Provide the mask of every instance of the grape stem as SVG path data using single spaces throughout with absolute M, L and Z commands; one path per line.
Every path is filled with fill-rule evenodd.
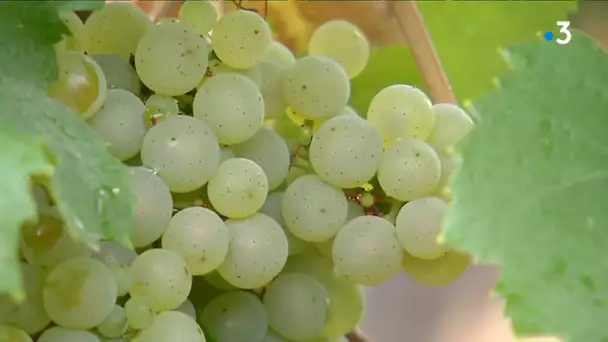
M 423 17 L 419 11 L 415 2 L 411 1 L 405 1 L 385 0 L 389 14 L 396 20 L 400 31 L 406 40 L 414 56 L 415 61 L 422 74 L 424 80 L 428 88 L 431 98 L 434 103 L 456 103 L 455 97 L 431 38 L 425 25 Z

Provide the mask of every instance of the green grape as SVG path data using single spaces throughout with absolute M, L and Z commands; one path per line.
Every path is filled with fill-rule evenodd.
M 232 68 L 218 60 L 211 60 L 209 63 L 209 69 L 207 74 L 199 86 L 199 87 L 210 78 L 216 75 L 224 73 L 236 73 L 244 76 L 248 78 L 259 88 L 261 87 L 263 80 L 263 76 L 261 68 L 258 64 L 246 69 L 236 69 Z
M 241 158 L 233 158 L 225 161 L 220 164 L 215 174 L 210 180 L 207 187 L 207 192 L 209 200 L 216 211 L 225 216 L 231 218 L 245 218 L 257 212 L 264 202 L 268 193 L 268 180 L 262 168 L 252 160 Z
M 107 87 L 106 80 L 102 70 L 98 64 L 92 59 L 81 52 L 70 51 L 60 54 L 58 57 L 59 79 L 50 85 L 47 90 L 48 95 L 52 98 L 64 104 L 81 117 L 87 119 L 93 116 L 101 107 L 106 99 Z
M 178 102 L 172 97 L 164 95 L 157 94 L 153 94 L 146 100 L 145 105 L 145 114 L 144 112 L 145 123 L 148 128 L 155 125 L 166 118 L 171 116 L 175 116 L 179 114 L 179 109 Z
M 82 330 L 73 330 L 57 326 L 50 328 L 46 330 L 40 336 L 36 342 L 101 342 L 98 336 L 91 332 Z
M 369 286 L 377 285 L 387 280 L 398 272 L 403 255 L 403 251 L 393 225 L 387 220 L 374 216 L 361 216 L 350 221 L 339 231 L 334 240 L 332 257 L 335 265 L 335 271 L 337 276 L 346 278 L 358 284 Z
M 315 175 L 306 175 L 292 182 L 287 188 L 282 203 L 282 215 L 290 232 L 299 238 L 305 241 L 316 242 L 321 242 L 333 238 L 345 222 L 347 217 L 348 205 L 347 200 L 341 189 L 332 186 L 326 183 Z
M 341 113 L 346 105 L 350 94 L 350 85 L 348 77 L 340 65 L 328 58 L 320 56 L 307 56 L 300 59 L 287 69 L 284 76 L 283 87 L 283 94 L 290 107 L 299 115 L 306 119 L 316 119 L 332 117 Z
M 220 149 L 220 163 L 235 157 L 234 153 L 231 148 L 226 146 L 222 146 Z
M 309 55 L 321 55 L 326 56 L 336 61 L 343 67 L 347 74 L 351 79 L 360 74 L 364 69 L 369 59 L 370 51 L 370 46 L 368 41 L 363 32 L 357 27 L 348 21 L 342 20 L 333 20 L 325 23 L 318 27 L 313 33 L 309 41 L 308 48 Z
M 44 281 L 42 294 L 44 307 L 50 318 L 57 324 L 66 328 L 83 330 L 92 328 L 100 324 L 112 311 L 117 295 L 117 286 L 114 277 L 107 267 L 101 262 L 91 258 L 76 258 L 65 261 L 54 268 Z
M 356 111 L 349 106 L 346 106 L 343 111 L 340 115 L 346 116 L 350 116 L 356 118 L 362 119 Z M 330 119 L 331 118 L 321 118 L 323 119 L 318 119 L 314 120 L 313 126 L 312 130 L 314 134 L 324 123 Z
M 441 175 L 439 181 L 435 190 L 433 194 L 439 197 L 445 198 L 445 197 L 449 198 L 449 187 L 452 175 L 458 165 L 456 158 L 452 156 L 441 153 L 437 153 L 439 158 L 441 167 Z
M 282 207 L 284 192 L 278 191 L 280 192 L 275 192 L 269 193 L 264 204 L 260 209 L 260 213 L 266 214 L 278 223 L 283 229 L 288 241 L 288 245 L 289 255 L 294 255 L 299 253 L 308 247 L 308 243 L 298 238 L 290 232 L 285 223 L 282 213 Z
M 125 247 L 115 242 L 111 241 L 101 241 L 99 244 L 99 249 L 92 257 L 106 264 L 116 263 L 121 264 L 130 265 L 135 258 L 137 257 L 137 253 L 133 250 Z
M 144 137 L 141 154 L 143 164 L 155 170 L 167 185 L 172 192 L 183 193 L 195 190 L 206 184 L 216 170 L 219 163 L 220 151 L 216 136 L 206 123 L 190 116 L 178 115 L 167 118 L 151 128 Z
M 272 41 L 271 32 L 270 28 L 264 19 L 255 12 L 243 10 L 237 10 L 226 14 L 219 20 L 213 30 L 211 37 L 213 49 L 218 58 L 224 63 L 233 68 L 240 69 L 246 69 L 252 67 L 260 61 L 266 52 Z
M 119 337 L 125 333 L 128 326 L 127 321 L 124 310 L 121 306 L 115 305 L 112 311 L 97 327 L 97 329 L 102 336 L 109 338 L 115 338 Z
M 420 259 L 413 256 L 405 251 L 402 263 L 402 267 L 406 273 L 410 275 L 416 282 L 426 286 L 442 286 L 453 282 L 465 273 L 471 263 L 471 257 L 457 251 L 449 251 L 444 255 L 436 259 L 430 260 Z
M 268 321 L 266 312 L 264 306 L 257 297 L 250 293 L 242 291 L 232 291 L 217 296 L 206 306 L 199 317 L 199 321 L 207 330 L 210 336 L 213 336 L 215 342 L 262 342 L 268 330 Z
M 438 155 L 429 145 L 422 141 L 414 139 L 399 139 L 386 149 L 382 155 L 380 165 L 378 169 L 377 178 L 381 187 L 387 195 L 401 201 L 408 201 L 426 196 L 432 192 L 437 186 L 441 175 L 441 167 Z
M 187 299 L 177 308 L 172 311 L 177 311 L 187 315 L 189 317 L 195 321 L 197 320 L 197 315 L 196 310 L 193 304 L 190 300 Z
M 44 308 L 42 299 L 43 275 L 37 270 L 35 266 L 25 263 L 21 263 L 21 272 L 24 286 L 25 296 L 25 300 L 18 303 L 14 302 L 10 296 L 6 295 L 0 295 L 0 324 L 9 324 L 24 331 L 25 333 L 33 335 L 43 330 L 51 321 Z M 2 337 L 2 331 L 0 328 L 0 342 L 3 342 Z M 20 341 L 16 339 L 7 342 Z
M 281 43 L 277 41 L 272 41 L 269 46 L 261 60 L 263 62 L 268 62 L 276 64 L 282 67 L 286 68 L 290 66 L 295 63 L 295 58 L 292 52 L 285 46 Z
M 283 81 L 285 73 L 285 68 L 276 64 L 268 62 L 262 62 L 258 65 L 261 70 L 263 79 L 260 87 L 265 107 L 265 119 L 272 119 L 277 117 L 284 116 L 287 108 L 287 103 L 283 94 Z
M 199 89 L 194 97 L 193 108 L 194 117 L 205 121 L 214 132 L 221 144 L 232 145 L 243 142 L 251 138 L 263 126 L 264 110 L 264 103 L 260 91 L 252 81 L 243 75 L 232 73 L 220 73 L 207 80 Z
M 229 283 L 223 278 L 219 274 L 216 270 L 204 276 L 204 278 L 206 282 L 217 289 L 224 290 L 228 290 L 239 289 Z
M 324 336 L 335 336 L 345 334 L 355 328 L 364 315 L 366 301 L 363 287 L 345 279 L 335 277 L 333 273 L 334 266 L 330 256 L 329 258 L 304 253 L 290 258 L 283 271 L 284 274 L 291 273 L 299 273 L 308 274 L 314 277 L 325 287 L 329 295 L 329 305 L 328 318 L 323 333 Z
M 356 188 L 368 182 L 376 174 L 382 155 L 382 139 L 376 129 L 366 121 L 352 116 L 341 115 L 333 118 L 324 123 L 314 135 L 310 147 L 310 161 L 316 173 L 326 182 L 339 188 Z
M 434 123 L 435 119 L 430 100 L 422 91 L 409 85 L 398 84 L 389 86 L 381 90 L 372 100 L 369 106 L 367 114 L 367 120 L 380 132 L 386 146 L 390 145 L 399 138 L 412 138 L 421 140 L 425 140 L 430 136 Z
M 142 330 L 148 328 L 153 322 L 156 315 L 154 301 L 146 297 L 132 297 L 125 303 L 124 307 L 125 317 L 129 326 L 133 329 Z
M 131 55 L 135 53 L 138 44 L 142 38 L 153 26 L 147 14 L 133 3 L 112 3 L 108 4 L 98 11 L 94 11 L 87 19 L 85 23 L 85 35 L 87 39 L 87 51 L 89 54 L 100 53 L 111 53 L 119 55 L 128 61 Z
M 437 104 L 433 106 L 435 121 L 433 129 L 427 141 L 437 152 L 446 152 L 453 147 L 474 128 L 474 124 L 470 117 L 463 109 L 456 105 L 447 103 L 445 104 Z
M 205 342 L 206 340 L 203 331 L 195 320 L 183 313 L 175 311 L 167 311 L 159 314 L 155 317 L 152 324 L 133 339 L 133 342 Z
M 84 25 L 82 21 L 75 12 L 67 11 L 69 12 L 60 12 L 59 15 L 65 25 L 67 26 L 69 33 L 68 35 L 64 36 L 63 40 L 65 41 L 65 51 L 76 51 L 81 53 L 85 52 L 86 46 L 86 35 Z
M 25 260 L 31 265 L 43 272 L 43 275 L 51 270 L 61 263 L 72 258 L 81 257 L 89 257 L 94 253 L 86 244 L 81 241 L 75 241 L 68 232 L 56 208 L 54 206 L 52 209 L 39 215 L 36 223 L 29 223 L 24 225 L 21 230 L 20 243 L 20 250 Z
M 173 310 L 186 300 L 192 285 L 192 276 L 185 262 L 181 256 L 174 251 L 163 249 L 150 249 L 139 255 L 133 262 L 131 266 L 133 277 L 133 285 L 130 291 L 131 297 L 147 297 L 153 301 L 156 311 L 160 311 Z
M 130 290 L 133 283 L 133 278 L 131 272 L 130 266 L 127 264 L 112 262 L 114 263 L 107 263 L 106 265 L 113 275 L 117 285 L 117 296 L 121 297 L 127 294 Z
M 211 1 L 190 0 L 183 3 L 180 7 L 178 17 L 183 24 L 188 25 L 195 29 L 198 34 L 203 35 L 208 34 L 215 25 L 218 19 L 218 16 L 215 7 Z
M 451 249 L 448 246 L 437 243 L 437 237 L 441 231 L 444 215 L 447 208 L 447 203 L 439 198 L 433 197 L 424 197 L 407 202 L 399 211 L 396 220 L 396 232 L 402 247 L 410 254 L 415 257 L 423 259 L 436 259 L 442 256 Z
M 100 53 L 98 54 L 91 54 L 90 56 L 99 66 L 103 72 L 106 80 L 107 89 L 123 89 L 131 92 L 137 96 L 141 90 L 141 85 L 135 69 L 123 58 L 118 54 Z
M 182 256 L 192 275 L 204 275 L 216 269 L 224 260 L 228 252 L 229 238 L 228 231 L 222 219 L 214 212 L 208 209 L 200 207 L 191 207 L 180 211 L 172 217 L 168 227 L 162 238 L 162 247 L 174 251 Z
M 137 73 L 144 84 L 156 93 L 171 96 L 185 94 L 197 86 L 207 71 L 209 50 L 206 41 L 192 29 L 179 23 L 167 23 L 153 28 L 140 40 L 135 53 L 135 65 Z
M 0 342 L 31 342 L 33 341 L 28 334 L 24 331 L 18 328 L 12 326 L 4 325 L 0 325 Z
M 267 333 L 262 342 L 290 342 L 289 340 L 275 332 L 271 329 L 268 329 Z
M 168 187 L 158 175 L 151 170 L 144 167 L 132 167 L 131 188 L 137 200 L 134 212 L 134 216 L 130 239 L 134 247 L 143 247 L 148 245 L 159 239 L 166 229 L 173 213 L 173 200 Z
M 161 25 L 169 23 L 180 23 L 180 22 L 179 18 L 167 17 L 159 19 L 156 23 L 156 25 Z
M 224 262 L 217 270 L 220 275 L 231 284 L 240 288 L 249 289 L 257 288 L 265 285 L 278 275 L 287 260 L 288 252 L 288 244 L 286 236 L 278 223 L 268 216 L 258 213 L 245 219 L 230 219 L 225 222 L 230 232 L 230 244 L 228 254 Z
M 263 169 L 268 181 L 268 190 L 272 191 L 281 185 L 287 176 L 290 162 L 290 154 L 286 143 L 282 137 L 274 131 L 263 126 L 252 138 L 242 143 L 232 146 L 232 150 L 235 156 L 248 159 L 256 163 Z
M 146 130 L 143 117 L 145 108 L 141 100 L 135 95 L 127 90 L 119 89 L 111 89 L 107 91 L 107 96 L 102 106 L 89 122 L 90 126 L 106 140 L 110 154 L 122 161 L 127 160 L 135 156 L 140 152 Z
M 287 338 L 300 341 L 317 337 L 321 334 L 326 323 L 329 301 L 327 290 L 313 277 L 303 274 L 286 274 L 278 276 L 266 289 L 263 300 L 268 317 L 268 321 L 271 328 Z

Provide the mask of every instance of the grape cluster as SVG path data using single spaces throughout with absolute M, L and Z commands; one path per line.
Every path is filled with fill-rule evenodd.
M 112 241 L 101 241 L 97 249 L 83 244 L 67 231 L 56 207 L 44 191 L 36 191 L 39 209 L 38 220 L 23 225 L 19 241 L 27 300 L 18 304 L 0 296 L 0 341 L 79 342 L 123 341 L 146 342 L 339 342 L 359 324 L 365 309 L 364 287 L 380 284 L 404 269 L 425 285 L 449 282 L 465 270 L 469 259 L 436 242 L 448 201 L 447 182 L 456 164 L 450 149 L 474 127 L 464 110 L 452 104 L 432 104 L 424 93 L 413 86 L 398 84 L 382 89 L 372 100 L 364 119 L 349 106 L 350 80 L 359 75 L 369 61 L 370 45 L 360 30 L 346 21 L 334 20 L 321 25 L 311 37 L 308 56 L 297 58 L 273 37 L 268 23 L 256 13 L 238 9 L 219 18 L 210 1 L 188 1 L 182 6 L 178 17 L 154 23 L 136 6 L 115 2 L 94 13 L 83 23 L 73 12 L 60 13 L 71 34 L 55 45 L 61 77 L 49 87 L 48 95 L 68 106 L 107 141 L 108 151 L 131 168 L 131 186 L 137 198 L 129 249 Z

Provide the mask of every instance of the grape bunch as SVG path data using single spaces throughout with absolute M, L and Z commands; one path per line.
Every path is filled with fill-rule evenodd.
M 370 45 L 360 29 L 341 19 L 322 24 L 312 35 L 307 56 L 295 58 L 291 51 L 273 39 L 270 27 L 258 13 L 241 9 L 219 16 L 208 1 L 188 1 L 182 6 L 178 16 L 153 23 L 136 5 L 115 2 L 92 14 L 84 23 L 72 12 L 60 13 L 71 34 L 55 45 L 60 78 L 48 88 L 48 95 L 68 106 L 107 141 L 108 152 L 131 168 L 131 186 L 137 200 L 131 227 L 131 248 L 103 240 L 94 250 L 68 233 L 54 203 L 42 189 L 36 191 L 40 216 L 22 227 L 19 244 L 27 299 L 19 304 L 0 296 L 0 341 L 79 342 L 341 342 L 358 324 L 365 312 L 364 287 L 378 285 L 404 270 L 424 285 L 441 285 L 456 279 L 469 265 L 468 257 L 437 242 L 444 214 L 449 204 L 448 180 L 457 163 L 451 149 L 474 127 L 467 113 L 454 104 L 432 104 L 422 91 L 405 83 L 388 86 L 373 98 L 366 114 L 349 107 L 350 81 L 364 70 L 370 55 Z

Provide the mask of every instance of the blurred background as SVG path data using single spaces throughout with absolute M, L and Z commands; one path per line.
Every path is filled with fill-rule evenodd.
M 420 285 L 403 273 L 381 286 L 368 289 L 368 310 L 360 329 L 374 342 L 559 342 L 554 338 L 514 338 L 508 319 L 503 317 L 501 300 L 491 298 L 491 289 L 498 278 L 499 270 L 498 266 L 471 266 L 463 276 L 451 284 L 443 287 L 428 287 Z M 338 18 L 348 20 L 361 27 L 374 46 L 401 44 L 406 43 L 384 1 L 366 2 L 344 1 L 265 1 L 243 1 L 242 6 L 256 9 L 262 14 L 266 13 L 267 19 L 278 33 L 277 38 L 293 50 L 300 51 L 306 46 L 309 35 L 318 25 L 328 20 Z M 572 26 L 583 30 L 595 38 L 604 48 L 608 47 L 608 2 L 582 1 L 579 7 L 579 12 L 571 17 Z M 155 20 L 165 17 L 176 17 L 181 1 L 150 1 L 140 0 L 135 2 Z M 219 1 L 215 4 L 220 12 L 235 10 L 234 1 Z

